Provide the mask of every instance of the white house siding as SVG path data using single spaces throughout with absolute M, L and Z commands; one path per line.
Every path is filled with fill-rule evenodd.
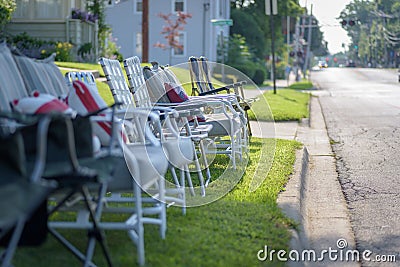
M 122 1 L 118 4 L 106 8 L 106 21 L 112 29 L 112 35 L 116 40 L 117 45 L 120 47 L 120 51 L 124 58 L 130 57 L 135 55 L 135 33 L 141 31 L 141 16 L 134 14 L 134 0 L 128 1 Z
M 183 31 L 186 35 L 185 52 L 183 56 L 173 56 L 169 57 L 170 49 L 164 50 L 153 46 L 158 42 L 166 44 L 164 37 L 161 32 L 165 23 L 158 15 L 160 13 L 167 14 L 173 12 L 172 0 L 149 0 L 149 61 L 157 61 L 162 64 L 177 64 L 187 62 L 189 56 L 199 56 L 204 55 L 214 62 L 216 59 L 218 36 L 222 30 L 225 36 L 229 36 L 229 26 L 220 27 L 211 25 L 210 19 L 218 18 L 230 18 L 230 0 L 185 0 L 186 12 L 190 13 L 193 17 L 188 19 Z M 117 43 L 124 58 L 136 55 L 140 57 L 142 56 L 136 53 L 136 44 L 137 46 L 136 34 L 141 32 L 141 21 L 142 17 L 141 13 L 135 13 L 134 8 L 135 0 L 127 0 L 107 9 L 106 14 L 107 23 L 113 28 L 113 36 L 117 38 Z M 222 7 L 223 14 L 220 13 Z

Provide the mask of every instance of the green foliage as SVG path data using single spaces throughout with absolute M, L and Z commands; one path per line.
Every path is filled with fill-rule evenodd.
M 121 62 L 123 59 L 122 55 L 119 51 L 119 48 L 116 43 L 116 39 L 112 36 L 111 31 L 108 32 L 107 41 L 107 42 L 105 46 L 103 48 L 103 56 L 107 58 L 114 59 L 116 59 Z
M 2 31 L 4 27 L 9 21 L 11 19 L 12 15 L 16 8 L 16 1 L 14 0 L 0 0 L 0 31 Z
M 100 51 L 100 56 L 104 56 L 112 54 L 113 55 L 117 54 L 110 51 L 109 45 L 108 43 L 113 40 L 108 40 L 111 34 L 111 28 L 106 24 L 105 11 L 105 1 L 101 0 L 87 0 L 86 3 L 86 9 L 96 16 L 98 20 L 98 28 L 99 26 L 98 36 Z
M 88 63 L 70 62 L 56 62 L 55 64 L 60 67 L 64 68 L 82 70 L 97 70 L 100 74 L 101 77 L 105 77 L 105 76 L 100 64 L 94 63 Z
M 72 61 L 72 57 L 71 50 L 73 47 L 73 45 L 67 42 L 57 42 L 55 46 L 55 50 L 56 56 L 55 60 L 57 61 L 61 61 L 65 62 Z
M 225 56 L 224 63 L 238 70 L 246 75 L 251 79 L 258 85 L 262 84 L 265 79 L 265 67 L 259 63 L 253 60 L 254 56 L 250 51 L 247 45 L 246 38 L 238 34 L 233 34 L 233 35 L 225 39 L 225 41 L 222 45 L 224 46 L 224 51 L 226 51 Z M 222 48 L 221 43 L 218 50 L 219 60 L 222 63 Z
M 234 21 L 234 23 L 231 29 L 231 34 L 239 34 L 245 37 L 250 50 L 254 53 L 254 61 L 264 58 L 271 53 L 271 30 L 269 17 L 265 15 L 265 0 L 254 0 L 250 1 L 246 0 L 237 0 L 232 2 L 231 7 L 231 16 Z M 304 12 L 300 6 L 297 0 L 279 0 L 278 3 L 278 16 L 274 16 L 275 34 L 275 41 L 276 47 L 282 47 L 284 44 L 284 40 L 281 33 L 282 31 L 281 15 L 288 16 L 297 17 Z
M 255 56 L 261 58 L 263 58 L 266 47 L 266 41 L 264 38 L 264 31 L 254 18 L 251 14 L 245 12 L 241 9 L 232 9 L 231 16 L 234 22 L 234 23 L 230 30 L 232 36 L 239 35 L 244 37 L 248 45 L 251 46 Z
M 356 63 L 366 65 L 370 63 L 374 66 L 380 64 L 384 66 L 392 66 L 396 64 L 392 55 L 400 50 L 400 44 L 399 40 L 400 32 L 400 20 L 398 16 L 400 9 L 400 3 L 396 0 L 373 1 L 355 0 L 347 5 L 342 11 L 339 18 L 341 21 L 350 18 L 355 20 L 355 25 L 351 26 L 348 24 L 342 26 L 351 39 L 351 44 L 349 47 L 348 57 L 358 62 Z
M 257 68 L 255 71 L 254 75 L 252 79 L 255 84 L 258 85 L 262 85 L 264 83 L 266 76 L 266 71 L 262 68 Z
M 56 53 L 55 61 L 72 61 L 72 56 L 71 51 L 74 46 L 70 43 L 66 42 L 62 42 L 48 41 L 43 40 L 29 36 L 26 32 L 12 37 L 8 37 L 7 42 L 15 46 L 19 51 L 27 56 L 34 58 L 41 59 L 45 58 L 49 56 L 54 53 Z
M 312 82 L 311 82 L 308 80 L 304 80 L 302 81 L 296 82 L 288 86 L 288 88 L 298 90 L 305 90 L 312 89 L 314 87 Z
M 298 121 L 309 116 L 308 106 L 310 95 L 307 93 L 303 93 L 295 90 L 289 89 L 284 89 L 280 90 L 277 90 L 277 94 L 273 94 L 273 91 L 268 91 L 263 94 L 263 98 L 253 104 L 251 110 L 248 117 L 252 120 L 271 121 L 272 118 L 269 116 L 268 112 L 265 112 L 267 106 L 269 105 L 274 119 L 276 121 Z
M 81 45 L 79 49 L 78 50 L 78 55 L 82 56 L 82 57 L 86 55 L 86 54 L 90 54 L 91 52 L 92 47 L 92 43 L 86 43 L 82 45 Z
M 168 228 L 165 240 L 160 239 L 158 227 L 154 225 L 145 225 L 145 236 L 146 266 L 280 266 L 285 266 L 285 262 L 273 261 L 258 262 L 257 251 L 267 245 L 272 249 L 288 251 L 291 235 L 288 229 L 294 227 L 294 222 L 283 215 L 276 202 L 279 192 L 283 190 L 289 176 L 293 171 L 293 166 L 295 159 L 295 151 L 302 146 L 299 142 L 287 140 L 276 140 L 276 148 L 272 166 L 268 171 L 266 164 L 258 164 L 263 152 L 275 140 L 269 139 L 252 138 L 250 148 L 250 160 L 243 178 L 233 191 L 223 198 L 211 204 L 200 207 L 188 208 L 186 216 L 182 215 L 181 209 L 172 207 L 167 210 Z M 39 267 L 48 265 L 48 255 L 52 255 L 52 265 L 61 267 L 72 266 L 77 266 L 81 263 L 67 251 L 53 238 L 49 237 L 41 247 L 22 247 L 17 249 L 14 265 L 22 267 L 35 266 Z M 124 231 L 114 231 L 106 231 L 108 247 L 115 266 L 136 266 L 136 247 Z M 83 231 L 71 230 L 65 230 L 61 233 L 66 234 L 73 243 L 84 249 L 87 233 Z M 249 185 L 256 171 L 265 177 L 259 188 L 253 192 L 249 192 Z M 96 249 L 94 261 L 99 266 L 107 266 L 105 262 L 100 249 Z M 105 220 L 121 220 L 124 216 L 115 214 L 105 214 Z M 223 164 L 225 157 L 220 156 L 218 161 Z

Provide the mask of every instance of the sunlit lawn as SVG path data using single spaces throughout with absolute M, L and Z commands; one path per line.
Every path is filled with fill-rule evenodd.
M 290 89 L 278 89 L 275 95 L 272 90 L 266 91 L 263 95 L 259 97 L 260 100 L 254 103 L 251 108 L 251 112 L 249 112 L 249 117 L 251 120 L 268 121 L 274 120 L 275 121 L 299 121 L 303 118 L 307 118 L 309 115 L 308 104 L 310 96 L 308 93 L 304 93 L 296 90 Z
M 146 266 L 285 266 L 283 262 L 260 262 L 257 258 L 257 252 L 265 246 L 278 250 L 283 249 L 287 250 L 291 236 L 289 229 L 295 227 L 295 223 L 283 215 L 276 202 L 278 195 L 283 189 L 292 172 L 295 159 L 295 151 L 300 148 L 301 144 L 295 141 L 257 138 L 252 137 L 249 152 L 248 164 L 245 168 L 245 172 L 234 189 L 222 198 L 212 203 L 199 207 L 188 208 L 186 215 L 182 215 L 181 209 L 177 207 L 172 207 L 167 210 L 168 228 L 166 239 L 162 240 L 159 236 L 158 227 L 151 225 L 145 225 Z M 25 267 L 38 266 L 78 266 L 79 262 L 55 240 L 50 236 L 43 246 L 36 248 L 19 248 L 14 259 L 15 266 Z M 136 248 L 124 231 L 107 231 L 107 241 L 115 266 L 136 266 L 137 259 Z M 81 249 L 85 248 L 86 232 L 75 230 L 65 230 L 64 232 Z M 297 102 L 298 98 L 307 96 L 294 94 L 291 90 L 281 91 L 270 99 Z M 210 171 L 215 174 L 220 173 L 229 162 L 228 158 L 220 155 L 215 160 Z M 113 102 L 106 83 L 98 84 L 100 93 L 109 104 Z M 97 247 L 94 260 L 100 267 L 106 265 L 99 248 Z M 118 220 L 120 215 L 106 214 L 104 220 Z M 259 183 L 259 187 L 254 191 L 249 190 L 255 178 Z M 296 111 L 300 106 L 296 106 L 289 110 Z M 264 112 L 255 110 L 261 117 Z M 270 104 L 274 113 L 278 110 Z M 290 118 L 298 118 L 292 114 Z M 235 175 L 235 171 L 231 170 L 231 174 Z M 304 98 L 301 103 L 306 103 Z
M 259 164 L 263 148 L 270 148 L 275 141 L 267 139 L 252 138 L 249 162 L 245 174 L 236 187 L 222 199 L 201 207 L 188 208 L 186 216 L 182 215 L 181 208 L 169 208 L 167 212 L 168 222 L 168 229 L 166 239 L 162 240 L 159 236 L 158 227 L 150 225 L 145 225 L 146 266 L 257 266 L 261 264 L 257 259 L 257 252 L 266 245 L 274 249 L 287 249 L 290 236 L 288 229 L 294 226 L 292 221 L 285 217 L 277 206 L 276 199 L 292 172 L 295 158 L 295 152 L 300 146 L 299 142 L 284 140 L 277 140 L 274 160 L 271 168 L 268 173 L 268 164 Z M 78 266 L 79 262 L 50 236 L 45 244 L 37 248 L 19 248 L 15 257 L 15 266 L 25 267 L 40 266 Z M 107 241 L 115 266 L 136 266 L 136 248 L 124 231 L 107 231 Z M 80 248 L 84 248 L 86 236 L 85 232 L 74 230 L 64 231 Z M 249 186 L 257 169 L 257 175 L 264 174 L 263 181 L 258 189 L 253 192 L 249 192 Z M 106 265 L 99 249 L 96 249 L 95 261 L 100 266 Z M 215 164 L 228 164 L 226 157 L 220 156 Z M 264 262 L 269 266 L 284 266 L 283 262 Z M 106 214 L 106 219 L 116 219 L 119 215 Z

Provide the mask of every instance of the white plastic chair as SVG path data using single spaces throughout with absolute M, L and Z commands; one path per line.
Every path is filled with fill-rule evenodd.
M 166 188 L 166 199 L 169 203 L 182 206 L 185 214 L 186 199 L 185 201 L 185 187 L 184 179 L 186 175 L 191 193 L 194 194 L 194 191 L 189 171 L 188 164 L 193 162 L 195 163 L 200 184 L 201 195 L 205 194 L 204 178 L 201 172 L 201 167 L 194 149 L 194 145 L 192 141 L 191 137 L 185 137 L 180 135 L 175 124 L 175 120 L 179 113 L 167 107 L 160 107 L 151 105 L 149 98 L 146 97 L 146 91 L 136 90 L 133 95 L 130 91 L 121 67 L 118 61 L 105 58 L 101 58 L 99 61 L 104 71 L 111 91 L 115 101 L 122 101 L 125 108 L 129 108 L 136 107 L 146 111 L 155 110 L 164 116 L 163 130 L 158 134 L 170 163 L 170 168 L 176 188 Z M 177 178 L 176 169 L 180 169 L 180 179 Z M 178 194 L 178 199 L 172 196 Z M 144 81 L 142 78 L 142 81 L 134 80 L 139 83 Z M 132 97 L 141 95 L 138 98 Z M 141 106 L 136 106 L 140 104 Z

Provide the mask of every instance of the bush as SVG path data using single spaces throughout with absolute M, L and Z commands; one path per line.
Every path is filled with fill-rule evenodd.
M 254 63 L 250 61 L 248 61 L 241 64 L 235 64 L 229 65 L 232 67 L 238 70 L 246 75 L 251 79 L 255 75 L 256 67 Z
M 41 59 L 45 58 L 49 56 L 53 53 L 56 53 L 56 61 L 71 61 L 72 59 L 71 51 L 73 47 L 73 45 L 67 42 L 62 42 L 46 41 L 31 37 L 25 31 L 24 33 L 8 38 L 7 43 L 11 44 L 17 48 L 21 53 L 29 57 L 34 58 Z
M 55 45 L 56 61 L 67 62 L 73 61 L 72 60 L 71 50 L 73 47 L 73 45 L 67 42 L 59 42 Z
M 262 85 L 264 83 L 266 75 L 266 71 L 262 68 L 257 68 L 255 71 L 254 75 L 252 79 L 255 84 L 258 85 Z
M 9 21 L 11 19 L 12 15 L 15 10 L 16 6 L 16 1 L 14 0 L 0 0 L 0 31 L 2 31 L 4 27 Z

